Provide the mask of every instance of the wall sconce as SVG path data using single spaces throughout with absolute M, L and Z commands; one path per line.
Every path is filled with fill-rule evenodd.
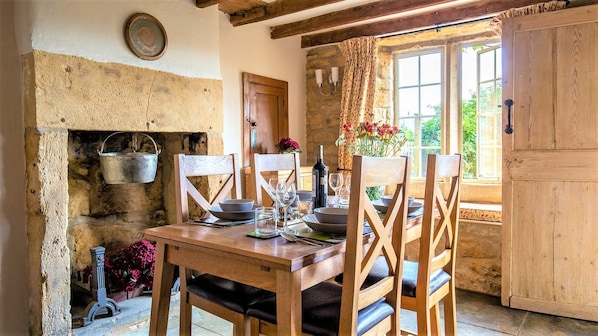
M 324 96 L 329 96 L 334 94 L 339 80 L 339 67 L 331 67 L 331 70 L 328 76 L 328 82 L 330 89 L 330 93 L 327 94 L 322 92 L 323 76 L 323 69 L 315 69 L 316 80 L 317 86 L 318 84 L 320 94 Z

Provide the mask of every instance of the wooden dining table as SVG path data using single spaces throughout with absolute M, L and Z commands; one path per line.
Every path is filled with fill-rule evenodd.
M 281 236 L 269 239 L 262 239 L 246 236 L 253 228 L 252 224 L 221 228 L 201 226 L 196 223 L 181 223 L 150 228 L 145 231 L 145 239 L 156 242 L 156 256 L 150 322 L 150 335 L 166 335 L 171 293 L 174 276 L 175 265 L 179 265 L 203 273 L 207 273 L 268 290 L 277 293 L 277 331 L 279 335 L 300 335 L 302 324 L 301 292 L 318 283 L 329 279 L 343 272 L 345 242 L 321 246 L 310 245 L 299 242 L 288 242 Z M 407 228 L 408 241 L 419 238 L 421 231 L 421 215 L 408 219 Z M 371 235 L 364 235 L 364 243 L 368 243 Z

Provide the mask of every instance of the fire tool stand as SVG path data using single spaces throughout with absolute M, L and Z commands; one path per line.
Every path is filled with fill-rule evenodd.
M 81 320 L 83 326 L 87 326 L 93 323 L 95 316 L 100 311 L 104 312 L 103 308 L 107 308 L 108 316 L 112 316 L 120 314 L 121 310 L 117 303 L 114 300 L 107 297 L 105 282 L 104 264 L 105 248 L 100 246 L 101 247 L 95 247 L 90 249 L 92 265 L 91 293 L 93 301 L 89 303 Z

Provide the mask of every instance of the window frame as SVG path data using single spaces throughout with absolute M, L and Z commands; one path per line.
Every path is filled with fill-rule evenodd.
M 462 104 L 461 69 L 462 65 L 461 52 L 463 47 L 494 43 L 501 43 L 500 38 L 496 37 L 490 37 L 483 33 L 478 36 L 471 36 L 467 38 L 458 38 L 443 40 L 423 41 L 419 44 L 412 45 L 406 48 L 395 46 L 389 48 L 392 66 L 392 73 L 397 75 L 397 57 L 421 55 L 441 50 L 442 71 L 441 76 L 442 89 L 441 98 L 441 141 L 441 154 L 449 154 L 462 151 L 462 143 L 463 139 L 462 132 Z M 491 203 L 502 203 L 502 179 L 496 180 L 463 179 L 460 200 L 468 202 Z M 397 78 L 393 78 L 392 83 L 393 90 L 392 113 L 391 120 L 398 125 L 398 97 Z M 416 197 L 423 197 L 425 178 L 411 178 L 411 194 Z

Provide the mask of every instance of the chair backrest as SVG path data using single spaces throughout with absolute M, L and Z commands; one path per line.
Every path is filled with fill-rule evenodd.
M 175 178 L 176 200 L 177 222 L 185 222 L 189 221 L 189 202 L 188 195 L 202 210 L 207 211 L 212 205 L 217 204 L 222 200 L 229 197 L 235 199 L 241 197 L 240 167 L 238 154 L 222 155 L 196 155 L 174 154 L 174 172 Z M 220 184 L 220 189 L 211 194 L 214 195 L 210 202 L 210 196 L 205 197 L 189 179 L 189 177 L 210 176 L 213 175 L 221 175 L 223 180 Z
M 456 251 L 458 231 L 460 200 L 460 189 L 462 177 L 462 158 L 460 154 L 446 155 L 428 154 L 423 211 L 422 228 L 420 243 L 417 290 L 429 291 L 429 287 L 430 280 L 431 274 L 438 270 L 442 269 L 453 277 L 455 268 Z
M 300 175 L 300 158 L 299 153 L 275 154 L 259 154 L 255 153 L 251 159 L 252 178 L 255 188 L 255 202 L 259 205 L 270 205 L 274 203 L 274 201 L 271 197 L 267 201 L 263 199 L 263 191 L 265 191 L 267 195 L 272 196 L 268 191 L 268 180 L 264 177 L 263 173 L 268 172 L 291 171 L 285 182 L 289 184 L 294 182 L 297 190 L 302 190 L 302 185 Z
M 384 297 L 394 307 L 395 313 L 392 318 L 392 334 L 396 334 L 400 329 L 400 303 L 405 245 L 404 241 L 408 208 L 408 190 L 410 171 L 410 160 L 406 157 L 364 157 L 356 154 L 353 158 L 349 212 L 341 307 L 341 315 L 339 335 L 356 335 L 357 312 Z M 383 219 L 381 219 L 372 202 L 366 194 L 366 188 L 385 185 L 394 191 L 394 196 Z M 389 271 L 389 275 L 366 287 L 364 283 L 375 262 L 380 255 L 384 255 Z M 365 245 L 363 236 L 366 220 L 372 231 L 372 243 Z

